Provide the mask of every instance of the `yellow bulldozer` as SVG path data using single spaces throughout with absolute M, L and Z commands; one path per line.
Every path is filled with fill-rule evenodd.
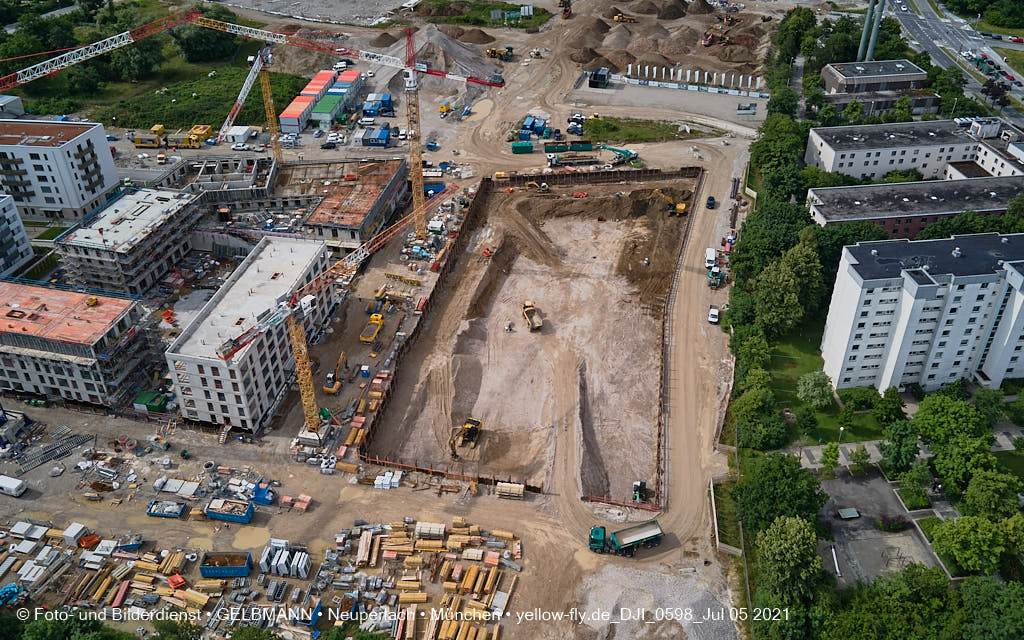
M 462 426 L 458 429 L 454 431 L 448 442 L 452 459 L 455 460 L 459 459 L 458 448 L 463 447 L 475 448 L 477 444 L 481 431 L 481 421 L 473 418 L 467 418 Z
M 623 23 L 636 23 L 638 18 L 631 16 L 621 13 L 617 13 L 613 18 L 614 22 Z

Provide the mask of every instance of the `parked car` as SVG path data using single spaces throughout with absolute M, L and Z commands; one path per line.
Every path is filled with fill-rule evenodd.
M 708 318 L 708 322 L 712 324 L 718 324 L 719 320 L 719 309 L 713 305 L 709 307 Z
M 317 129 L 314 133 L 314 137 L 316 138 L 320 138 L 324 135 L 324 131 L 321 129 Z
M 1012 83 L 1017 87 L 1024 87 L 1024 83 L 1023 83 L 1020 81 L 1016 80 Z
M 1008 73 L 1004 75 L 1007 80 L 1012 82 L 1016 80 L 1014 76 Z
M 337 147 L 337 143 L 334 141 L 329 141 L 322 143 L 320 146 L 321 149 L 334 149 Z
M 231 148 L 234 151 L 246 151 L 250 150 L 249 145 L 244 143 L 234 143 Z
M 1010 38 L 1010 41 L 1016 43 L 1024 43 L 1024 38 L 1015 36 Z
M 706 207 L 709 209 L 714 209 L 716 204 L 716 200 L 715 200 L 714 196 L 709 196 L 707 199 L 706 203 Z
M 375 75 L 373 71 L 366 71 L 366 76 L 370 78 L 374 77 L 374 75 Z

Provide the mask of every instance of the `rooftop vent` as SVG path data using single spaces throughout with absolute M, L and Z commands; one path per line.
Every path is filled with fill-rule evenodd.
M 1007 242 L 1009 241 L 1007 237 L 1003 236 L 1002 238 L 1001 236 L 1001 243 L 1005 244 L 1009 243 Z
M 878 253 L 877 249 L 871 249 L 871 255 L 873 256 L 877 256 L 878 254 Z
M 997 193 L 993 191 L 990 191 L 989 193 L 990 197 L 994 197 L 993 198 L 997 197 Z
M 911 200 L 907 197 L 903 197 L 902 200 L 904 202 L 908 202 Z
M 856 205 L 861 205 L 862 203 L 861 201 L 857 200 L 855 200 L 854 203 Z
M 958 258 L 962 256 L 962 252 L 960 248 L 956 247 L 952 250 L 951 254 L 954 258 Z

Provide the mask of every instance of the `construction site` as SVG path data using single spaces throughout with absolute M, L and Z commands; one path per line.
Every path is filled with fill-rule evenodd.
M 693 629 L 678 620 L 623 620 L 620 608 L 650 606 L 721 608 L 733 602 L 737 584 L 713 549 L 707 482 L 727 465 L 715 446 L 731 381 L 727 336 L 707 321 L 708 305 L 725 306 L 727 274 L 708 275 L 706 253 L 734 238 L 748 204 L 738 190 L 754 125 L 725 94 L 714 118 L 685 91 L 662 89 L 656 105 L 624 94 L 591 110 L 575 89 L 601 67 L 620 77 L 642 64 L 760 75 L 773 14 L 673 1 L 571 5 L 534 31 L 430 24 L 419 7 L 411 13 L 420 79 L 410 90 L 404 33 L 345 32 L 326 5 L 305 20 L 255 12 L 271 32 L 316 43 L 275 47 L 273 69 L 315 76 L 351 55 L 366 84 L 359 91 L 394 96 L 401 123 L 382 150 L 355 144 L 355 117 L 325 129 L 307 129 L 283 146 L 278 128 L 258 133 L 263 151 L 177 147 L 161 168 L 138 156 L 126 166 L 148 187 L 188 192 L 201 216 L 189 220 L 187 253 L 134 302 L 148 317 L 132 328 L 167 351 L 149 370 L 160 409 L 90 406 L 66 395 L 26 408 L 30 421 L 0 471 L 24 482 L 24 495 L 0 502 L 5 531 L 39 543 L 0 555 L 0 580 L 19 576 L 18 602 L 179 610 L 205 613 L 258 610 L 284 638 L 310 638 L 352 618 L 388 638 L 609 638 L 609 621 L 518 615 L 533 611 L 608 610 L 624 638 L 690 637 Z M 588 118 L 646 118 L 687 134 L 637 143 L 592 144 L 592 154 L 517 155 L 506 136 L 523 132 L 526 113 L 548 122 L 526 136 L 553 144 L 580 111 Z M 217 613 L 206 635 L 220 638 L 245 622 Z M 729 619 L 702 626 L 700 638 L 736 638 Z M 145 540 L 140 550 L 119 540 L 129 530 Z M 254 65 L 252 100 L 259 100 L 259 69 Z M 4 395 L 7 406 L 29 396 Z

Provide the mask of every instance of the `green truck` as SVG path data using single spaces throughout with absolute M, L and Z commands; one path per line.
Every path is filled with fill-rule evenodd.
M 665 534 L 656 519 L 645 522 L 633 525 L 619 531 L 609 532 L 602 526 L 596 526 L 591 529 L 589 541 L 589 549 L 597 553 L 614 553 L 621 556 L 632 557 L 637 547 L 652 548 L 658 546 Z

